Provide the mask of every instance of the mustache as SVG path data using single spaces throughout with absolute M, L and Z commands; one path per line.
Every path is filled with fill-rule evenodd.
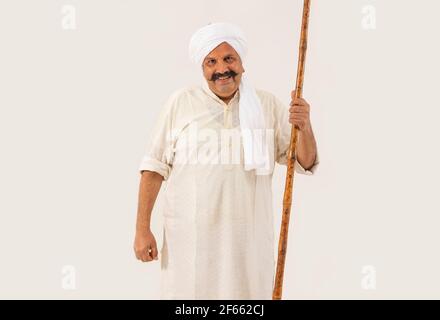
M 234 77 L 238 75 L 239 74 L 234 71 L 231 70 L 224 73 L 214 73 L 211 78 L 211 81 L 215 81 L 222 77 L 230 77 L 228 76 Z

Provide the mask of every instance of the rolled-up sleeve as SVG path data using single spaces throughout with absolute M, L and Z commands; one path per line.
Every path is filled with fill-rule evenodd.
M 142 162 L 139 168 L 140 174 L 144 171 L 150 171 L 155 172 L 161 175 L 164 179 L 165 180 L 167 180 L 171 171 L 171 166 L 158 160 L 148 156 L 145 156 L 142 160 Z
M 315 160 L 313 166 L 307 170 L 303 168 L 303 167 L 299 162 L 295 156 L 295 171 L 298 173 L 306 175 L 313 175 L 317 169 L 319 165 L 319 157 L 318 152 L 317 152 Z
M 289 121 L 289 109 L 284 104 L 274 96 L 273 100 L 274 106 L 275 128 L 275 136 L 276 152 L 275 156 L 276 162 L 283 165 L 287 165 L 287 158 L 288 150 L 290 145 L 291 131 L 291 125 Z M 319 166 L 319 155 L 317 150 L 317 152 L 314 163 L 312 167 L 306 170 L 298 161 L 295 154 L 295 172 L 306 175 L 313 175 L 316 171 Z
M 150 171 L 155 172 L 163 176 L 164 180 L 167 180 L 171 172 L 174 153 L 172 138 L 173 122 L 173 106 L 175 103 L 175 95 L 172 95 L 162 109 L 155 123 L 144 155 L 138 169 L 141 174 L 144 171 Z

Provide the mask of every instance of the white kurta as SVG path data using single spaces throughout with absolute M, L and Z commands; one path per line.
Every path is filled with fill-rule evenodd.
M 139 169 L 157 172 L 166 179 L 164 201 L 164 234 L 163 245 L 160 251 L 162 280 L 161 299 L 271 299 L 274 279 L 275 266 L 274 235 L 271 182 L 272 174 L 257 177 L 254 171 L 244 171 L 242 145 L 239 145 L 239 162 L 222 161 L 220 154 L 224 148 L 232 149 L 231 140 L 220 140 L 221 132 L 239 132 L 239 91 L 227 105 L 212 92 L 205 82 L 202 86 L 180 90 L 172 95 L 162 110 L 154 128 L 152 137 Z M 270 93 L 257 89 L 265 115 L 267 128 L 273 129 L 271 172 L 275 162 L 285 165 L 287 150 L 289 146 L 291 127 L 288 121 L 288 108 Z M 295 169 L 297 173 L 312 175 L 319 164 L 319 158 L 308 172 L 296 160 Z M 218 142 L 219 152 L 212 152 L 213 142 Z M 197 141 L 193 140 L 195 126 L 198 130 Z

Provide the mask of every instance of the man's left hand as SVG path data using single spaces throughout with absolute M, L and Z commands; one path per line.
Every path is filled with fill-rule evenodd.
M 305 99 L 299 98 L 295 98 L 295 91 L 292 91 L 291 95 L 292 99 L 290 106 L 289 112 L 290 112 L 289 122 L 297 127 L 300 131 L 304 131 L 311 128 L 310 117 L 310 106 Z

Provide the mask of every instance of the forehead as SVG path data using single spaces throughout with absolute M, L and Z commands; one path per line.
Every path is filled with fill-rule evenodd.
M 235 49 L 229 44 L 227 42 L 223 42 L 209 53 L 206 57 L 205 59 L 210 58 L 214 58 L 223 57 L 228 55 L 232 55 L 239 56 Z

